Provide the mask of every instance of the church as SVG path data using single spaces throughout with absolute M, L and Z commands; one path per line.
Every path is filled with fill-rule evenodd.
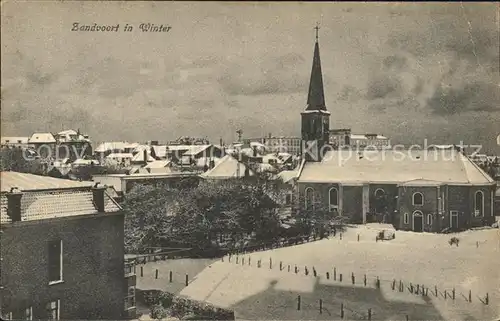
M 306 107 L 301 116 L 302 161 L 297 178 L 298 208 L 302 211 L 328 211 L 332 217 L 339 216 L 345 217 L 352 223 L 362 224 L 372 222 L 381 222 L 393 224 L 396 229 L 420 232 L 436 232 L 457 231 L 479 226 L 490 225 L 494 222 L 494 197 L 497 183 L 474 163 L 457 147 L 419 150 L 374 149 L 334 149 L 329 142 L 330 130 L 330 112 L 326 109 L 318 36 L 318 28 L 316 28 L 316 39 L 314 47 L 313 61 Z

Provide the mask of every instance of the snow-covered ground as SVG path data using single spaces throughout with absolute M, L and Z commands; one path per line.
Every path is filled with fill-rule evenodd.
M 375 242 L 375 236 L 382 226 L 374 224 L 352 228 L 338 237 L 300 245 L 238 256 L 238 265 L 235 257 L 215 262 L 198 274 L 180 294 L 217 305 L 235 309 L 238 319 L 278 319 L 282 320 L 317 319 L 340 319 L 340 306 L 344 303 L 344 318 L 349 319 L 366 318 L 370 308 L 373 320 L 404 320 L 407 315 L 409 320 L 421 319 L 431 320 L 492 320 L 500 315 L 500 229 L 472 231 L 449 235 L 397 231 L 395 240 Z M 403 281 L 406 287 L 410 283 L 424 285 L 429 288 L 429 297 L 410 294 L 407 288 L 403 293 L 390 289 L 393 279 Z M 449 246 L 448 241 L 453 235 L 460 238 L 460 246 Z M 489 296 L 489 306 L 481 303 L 480 298 L 484 300 L 487 292 Z M 381 289 L 375 289 L 375 281 L 377 277 L 381 280 Z M 301 309 L 297 310 L 297 295 L 301 295 Z M 437 298 L 433 293 L 436 285 L 439 292 Z M 455 287 L 455 300 L 449 299 Z M 262 268 L 257 267 L 257 260 L 262 260 Z M 472 302 L 468 302 L 469 290 L 472 294 Z M 319 277 L 313 277 L 313 266 Z M 352 285 L 352 272 L 355 277 L 355 285 Z M 304 272 L 306 265 L 309 271 L 308 277 Z M 321 298 L 322 313 L 318 312 Z M 300 273 L 293 273 L 296 265 Z M 366 273 L 367 285 L 362 281 Z M 282 261 L 283 271 L 278 270 Z M 330 273 L 330 279 L 326 278 L 326 272 Z M 338 281 L 341 273 L 344 281 Z M 272 269 L 268 268 L 272 259 Z M 332 279 L 336 270 L 336 280 Z M 446 289 L 447 299 L 443 297 Z

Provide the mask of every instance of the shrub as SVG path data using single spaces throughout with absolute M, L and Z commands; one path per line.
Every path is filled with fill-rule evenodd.
M 168 312 L 167 311 L 162 305 L 158 304 L 151 306 L 151 308 L 150 317 L 156 320 L 160 320 L 167 317 L 168 316 Z

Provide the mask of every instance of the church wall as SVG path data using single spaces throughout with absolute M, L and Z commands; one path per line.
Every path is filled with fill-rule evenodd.
M 362 206 L 362 202 L 363 186 L 347 186 L 343 185 L 343 212 L 345 216 L 349 216 L 352 223 L 359 224 L 363 223 Z
M 413 218 L 415 210 L 421 211 L 423 215 L 423 230 L 426 232 L 436 232 L 439 230 L 438 217 L 438 200 L 437 187 L 433 186 L 404 186 L 399 187 L 398 198 L 398 217 L 398 221 L 396 227 L 403 230 L 413 230 Z M 422 193 L 424 198 L 424 202 L 422 206 L 418 205 L 413 205 L 413 194 L 417 192 Z M 428 214 L 432 214 L 432 224 L 427 224 L 427 218 Z M 404 214 L 408 213 L 408 222 L 404 223 Z
M 397 208 L 397 203 L 398 189 L 397 184 L 370 184 L 370 213 L 377 213 L 377 201 L 375 193 L 378 189 L 382 189 L 385 193 L 385 203 L 387 207 L 385 212 L 378 213 L 377 217 L 376 215 L 377 221 L 381 222 L 385 214 L 385 222 L 388 223 L 392 222 L 394 217 L 394 212 Z

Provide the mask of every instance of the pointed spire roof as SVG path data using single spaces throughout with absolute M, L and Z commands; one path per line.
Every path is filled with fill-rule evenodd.
M 319 49 L 318 35 L 318 31 L 319 27 L 315 27 L 316 31 L 316 40 L 314 50 L 313 61 L 308 95 L 306 111 L 311 111 L 318 110 L 327 111 L 326 107 L 324 95 L 323 81 L 321 65 Z

